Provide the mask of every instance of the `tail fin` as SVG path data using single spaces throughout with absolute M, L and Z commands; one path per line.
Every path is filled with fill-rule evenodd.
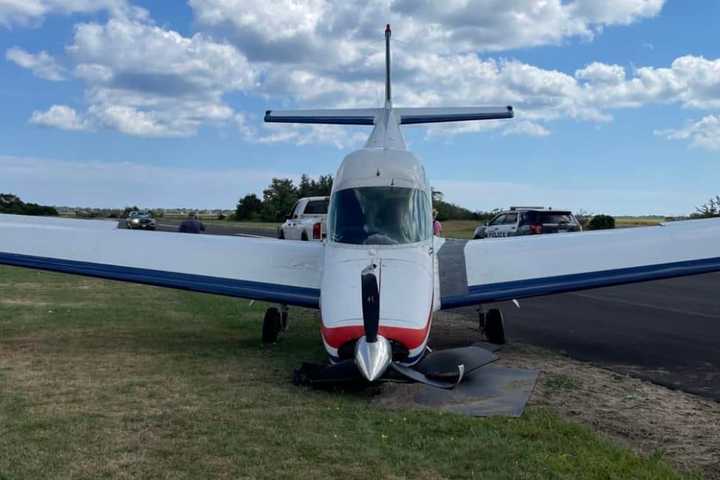
M 391 105 L 391 75 L 390 52 L 390 42 L 391 32 L 390 25 L 387 23 L 385 32 L 386 44 L 386 96 L 385 100 L 387 106 Z

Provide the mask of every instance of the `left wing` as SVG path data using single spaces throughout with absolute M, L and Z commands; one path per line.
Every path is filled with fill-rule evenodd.
M 63 272 L 202 292 L 219 294 L 319 309 L 320 284 L 323 246 L 320 242 L 281 241 L 273 239 L 135 231 L 116 228 L 117 222 L 34 217 L 0 214 L 0 264 Z
M 578 233 L 543 235 L 469 241 L 463 248 L 465 272 L 462 280 L 454 282 L 455 288 L 444 291 L 441 283 L 441 308 L 444 309 L 609 286 L 720 271 L 720 219 L 712 219 L 669 223 L 665 226 L 598 231 Z M 442 248 L 438 259 L 443 260 Z

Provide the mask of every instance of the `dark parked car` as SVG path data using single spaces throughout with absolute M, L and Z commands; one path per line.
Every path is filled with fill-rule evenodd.
M 474 239 L 501 237 L 558 233 L 575 232 L 582 231 L 582 227 L 571 211 L 529 207 L 512 207 L 508 210 L 501 212 L 485 225 L 478 226 L 474 233 Z
M 126 220 L 126 225 L 128 229 L 137 229 L 156 230 L 156 220 L 152 216 L 151 212 L 141 211 L 135 211 L 131 212 Z

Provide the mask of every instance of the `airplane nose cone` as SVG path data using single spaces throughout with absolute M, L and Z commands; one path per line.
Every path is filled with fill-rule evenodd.
M 390 344 L 388 340 L 378 334 L 376 342 L 368 343 L 365 337 L 360 337 L 356 343 L 355 354 L 355 362 L 362 375 L 370 382 L 377 380 L 385 371 L 389 365 L 392 359 L 392 353 Z

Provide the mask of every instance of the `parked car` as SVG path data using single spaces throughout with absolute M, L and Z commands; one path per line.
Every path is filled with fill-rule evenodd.
M 474 233 L 473 239 L 557 233 L 574 232 L 582 231 L 582 227 L 571 211 L 547 209 L 540 207 L 512 207 L 508 210 L 500 212 L 486 224 L 477 227 Z
M 298 200 L 288 218 L 281 226 L 278 231 L 278 238 L 282 239 L 307 241 L 312 240 L 322 240 L 326 235 L 326 222 L 329 203 L 329 197 L 306 197 Z
M 156 221 L 153 217 L 151 213 L 146 211 L 132 211 L 128 216 L 126 220 L 126 225 L 128 229 L 137 229 L 156 230 Z

